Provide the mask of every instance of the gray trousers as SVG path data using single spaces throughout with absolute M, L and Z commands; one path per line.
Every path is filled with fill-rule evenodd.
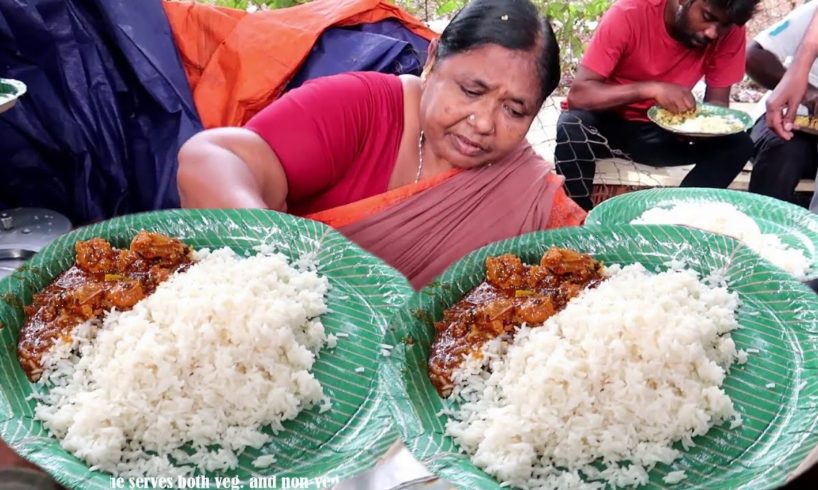
M 0 490 L 56 490 L 58 487 L 52 478 L 44 472 L 32 469 L 25 469 L 16 468 L 12 469 L 6 469 L 0 470 Z
M 749 187 L 749 191 L 790 202 L 794 201 L 794 190 L 801 179 L 814 179 L 818 170 L 818 136 L 797 131 L 791 140 L 786 141 L 778 137 L 766 124 L 766 119 L 763 115 L 757 121 L 751 132 L 751 136 L 754 144 L 753 157 L 753 167 Z M 818 213 L 818 193 L 813 193 L 809 208 L 813 212 Z

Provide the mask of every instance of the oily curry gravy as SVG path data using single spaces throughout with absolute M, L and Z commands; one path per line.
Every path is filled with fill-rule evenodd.
M 431 349 L 429 360 L 429 376 L 440 395 L 446 397 L 451 393 L 453 372 L 468 354 L 478 352 L 485 342 L 504 334 L 513 334 L 517 327 L 524 323 L 530 326 L 540 325 L 561 309 L 584 289 L 598 284 L 603 278 L 603 265 L 587 255 L 568 249 L 552 248 L 544 254 L 539 265 L 525 265 L 519 257 L 509 254 L 487 258 L 486 263 L 486 280 L 474 289 L 455 305 L 444 312 L 443 319 L 435 324 L 436 334 Z
M 36 381 L 42 373 L 42 357 L 60 338 L 68 340 L 74 327 L 88 320 L 102 317 L 104 313 L 115 308 L 120 311 L 130 310 L 136 303 L 154 291 L 158 285 L 175 272 L 186 269 L 192 262 L 191 249 L 179 240 L 161 234 L 142 231 L 134 237 L 128 249 L 116 249 L 106 240 L 99 238 L 77 242 L 75 246 L 76 257 L 75 264 L 44 289 L 34 296 L 33 303 L 25 308 L 26 319 L 18 341 L 18 359 L 30 379 Z

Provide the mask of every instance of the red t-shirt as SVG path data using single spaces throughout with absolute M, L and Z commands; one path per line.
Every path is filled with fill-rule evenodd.
M 602 18 L 581 62 L 585 67 L 608 79 L 609 83 L 622 85 L 646 81 L 660 81 L 674 83 L 692 89 L 703 76 L 707 85 L 714 88 L 726 88 L 742 80 L 745 68 L 745 50 L 746 40 L 744 27 L 734 26 L 724 35 L 701 50 L 690 49 L 673 39 L 667 31 L 664 20 L 665 0 L 617 0 Z M 646 110 L 656 103 L 652 99 L 614 109 L 627 119 L 632 120 L 647 121 Z
M 398 77 L 374 72 L 348 73 L 315 79 L 286 94 L 255 115 L 245 126 L 260 135 L 270 146 L 280 160 L 287 178 L 288 188 L 288 211 L 294 214 L 303 215 L 354 202 L 386 191 L 396 162 L 404 125 L 403 94 L 402 83 Z

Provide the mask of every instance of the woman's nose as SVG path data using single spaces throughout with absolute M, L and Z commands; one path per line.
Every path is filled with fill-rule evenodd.
M 491 133 L 494 128 L 494 123 L 492 115 L 492 111 L 484 110 L 479 110 L 470 114 L 468 118 L 469 123 L 473 126 L 478 133 L 485 134 Z

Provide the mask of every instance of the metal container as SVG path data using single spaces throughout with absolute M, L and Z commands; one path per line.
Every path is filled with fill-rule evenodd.
M 72 225 L 68 218 L 61 214 L 51 210 L 39 208 L 15 208 L 0 211 L 0 278 L 10 274 L 27 260 L 58 237 L 71 230 Z

